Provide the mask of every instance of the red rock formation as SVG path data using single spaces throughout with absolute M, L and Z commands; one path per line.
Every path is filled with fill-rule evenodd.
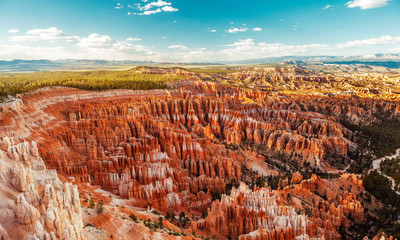
M 350 181 L 356 185 L 360 187 L 363 187 L 363 181 L 356 176 L 357 175 L 352 174 L 344 173 L 346 174 L 342 174 L 341 177 Z
M 226 237 L 230 236 L 231 238 L 244 240 L 251 239 L 295 239 L 307 237 L 311 237 L 311 239 L 317 239 L 325 237 L 325 239 L 340 239 L 340 235 L 326 224 L 319 225 L 314 225 L 312 221 L 304 215 L 300 215 L 295 212 L 295 209 L 289 206 L 284 206 L 280 204 L 280 199 L 276 194 L 268 189 L 264 188 L 253 191 L 249 189 L 243 182 L 238 189 L 233 189 L 230 196 L 223 195 L 221 201 L 214 202 L 208 212 L 208 215 L 206 219 L 198 221 L 196 226 L 209 232 L 217 232 Z
M 258 147 L 266 152 L 280 152 L 299 164 L 324 169 L 328 167 L 327 157 L 337 156 L 346 158 L 352 133 L 338 122 L 340 118 L 347 118 L 354 122 L 374 119 L 373 111 L 393 112 L 394 117 L 400 117 L 400 107 L 395 103 L 384 101 L 303 95 L 270 95 L 266 92 L 223 86 L 213 83 L 195 81 L 173 82 L 170 90 L 136 91 L 122 90 L 118 91 L 90 92 L 64 88 L 47 89 L 21 95 L 24 101 L 19 101 L 10 107 L 2 107 L 0 127 L 0 159 L 7 159 L 7 164 L 0 165 L 0 181 L 6 181 L 16 197 L 20 194 L 20 221 L 34 226 L 38 238 L 52 234 L 57 237 L 79 236 L 81 225 L 75 226 L 64 220 L 65 210 L 78 218 L 79 214 L 76 192 L 72 185 L 62 185 L 57 178 L 57 172 L 81 182 L 97 185 L 124 198 L 134 199 L 134 204 L 143 207 L 152 207 L 164 211 L 183 211 L 204 212 L 210 207 L 209 216 L 196 227 L 241 239 L 263 239 L 292 238 L 306 234 L 313 238 L 338 239 L 337 230 L 339 226 L 348 225 L 349 216 L 353 216 L 358 222 L 363 220 L 363 206 L 355 194 L 334 194 L 330 187 L 335 185 L 314 175 L 310 179 L 302 180 L 301 174 L 297 173 L 290 179 L 281 182 L 282 191 L 274 192 L 264 189 L 249 190 L 242 187 L 218 202 L 211 199 L 225 191 L 226 184 L 248 179 L 250 174 L 242 169 L 243 165 L 252 167 L 251 159 L 258 158 L 264 163 L 263 156 L 250 158 Z M 237 78 L 260 77 L 281 81 L 300 78 L 297 74 L 303 74 L 300 69 L 276 70 L 265 69 L 255 75 L 239 73 Z M 307 195 L 309 209 L 286 206 L 294 203 L 289 201 L 288 193 L 303 197 Z M 0 208 L 9 210 L 0 211 L 0 219 L 15 215 L 16 202 L 7 200 Z M 345 181 L 361 189 L 363 183 L 354 176 L 344 175 L 338 181 Z M 160 73 L 163 69 L 145 69 L 146 73 Z M 330 80 L 309 75 L 309 80 L 322 81 Z M 309 218 L 299 213 L 306 210 L 310 210 Z M 182 70 L 173 70 L 177 74 L 190 74 Z M 38 209 L 42 222 L 37 220 L 37 213 L 33 208 Z M 60 196 L 68 199 L 67 203 L 60 201 Z M 8 232 L 11 227 L 0 222 Z M 235 151 L 240 146 L 245 151 Z M 37 139 L 38 144 L 28 143 Z M 326 201 L 319 196 L 326 196 Z
M 239 80 L 245 80 L 249 81 L 254 82 L 259 85 L 263 85 L 266 82 L 278 82 L 301 81 L 308 81 L 325 82 L 329 82 L 332 78 L 325 76 L 319 76 L 311 74 L 300 68 L 296 67 L 266 67 L 264 68 L 257 68 L 247 69 L 243 71 L 236 73 L 231 74 L 234 79 Z
M 301 198 L 306 202 L 313 206 L 307 208 L 311 213 L 310 215 L 316 219 L 315 222 L 329 222 L 334 229 L 338 230 L 340 226 L 348 227 L 350 222 L 350 217 L 354 219 L 358 222 L 362 222 L 364 219 L 364 208 L 358 197 L 354 194 L 345 189 L 341 190 L 337 185 L 338 183 L 331 182 L 331 183 L 314 175 L 309 179 L 303 180 L 297 185 L 284 188 L 282 192 L 280 192 L 284 198 L 288 201 L 288 196 L 292 197 Z M 305 210 L 303 205 L 299 205 L 294 207 L 299 211 Z M 363 190 L 362 186 L 352 185 L 355 188 L 359 187 L 362 191 Z M 351 184 L 355 184 L 345 178 L 341 178 L 345 181 L 349 181 Z
M 9 240 L 9 237 L 7 232 L 0 224 L 0 240 Z
M 300 172 L 297 171 L 297 172 L 293 174 L 290 182 L 292 184 L 296 184 L 301 182 L 303 178 L 303 177 Z

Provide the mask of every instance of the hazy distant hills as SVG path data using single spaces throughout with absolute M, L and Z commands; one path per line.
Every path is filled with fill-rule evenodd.
M 61 70 L 81 70 L 100 69 L 103 67 L 124 66 L 141 65 L 147 65 L 154 64 L 154 62 L 144 61 L 132 61 L 128 60 L 124 61 L 117 61 L 95 60 L 85 60 L 87 59 L 77 60 L 70 59 L 62 60 L 24 60 L 17 59 L 9 61 L 0 61 L 0 72 L 25 72 L 38 71 Z
M 400 53 L 387 53 L 383 54 L 379 54 L 354 56 L 297 56 L 271 57 L 255 59 L 251 59 L 236 61 L 223 61 L 200 63 L 189 63 L 191 65 L 208 65 L 212 64 L 239 65 L 247 65 L 273 63 L 282 63 L 303 65 L 312 64 L 342 64 L 353 65 L 360 64 L 370 66 L 380 66 L 390 68 L 400 68 Z M 118 61 L 96 60 L 86 60 L 88 59 L 76 60 L 71 59 L 63 60 L 22 60 L 16 59 L 9 61 L 0 61 L 0 72 L 25 72 L 38 71 L 61 70 L 79 70 L 102 69 L 118 69 L 118 67 L 122 67 L 165 64 L 179 64 L 184 65 L 188 63 L 173 63 L 146 61 L 138 61 L 128 60 Z
M 251 64 L 274 63 L 297 61 L 316 63 L 339 64 L 360 64 L 380 66 L 399 68 L 400 66 L 400 53 L 387 53 L 385 54 L 376 54 L 370 55 L 350 56 L 347 57 L 343 56 L 293 56 L 275 57 L 271 57 L 255 59 L 250 59 L 238 61 L 223 61 L 220 63 L 227 64 Z M 382 63 L 382 65 L 379 64 Z

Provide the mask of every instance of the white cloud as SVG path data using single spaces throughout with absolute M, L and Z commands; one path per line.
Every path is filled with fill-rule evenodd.
M 211 51 L 206 51 L 206 48 L 199 48 L 188 51 L 182 51 L 174 52 L 168 55 L 168 57 L 167 61 L 171 61 L 188 62 L 201 62 L 214 56 L 215 52 Z
M 246 46 L 250 45 L 254 45 L 254 39 L 248 38 L 250 39 L 241 40 L 237 40 L 239 41 L 232 43 L 234 44 L 224 45 L 222 46 L 233 47 L 245 46 L 248 45 Z
M 78 44 L 76 45 L 83 48 L 102 48 L 111 47 L 113 41 L 111 37 L 107 35 L 100 35 L 96 33 L 92 33 L 87 37 L 82 38 Z
M 0 43 L 0 59 L 6 59 L 8 60 L 17 58 L 24 59 L 94 59 L 117 60 L 147 60 L 160 61 L 165 57 L 160 53 L 151 51 L 148 47 L 128 42 L 129 38 L 124 41 L 117 40 L 108 35 L 101 35 L 97 33 L 93 33 L 86 37 L 75 36 L 73 35 L 68 35 L 55 28 L 48 29 L 37 29 L 29 30 L 25 36 L 20 36 L 19 43 L 11 43 L 11 38 L 9 44 Z M 52 46 L 36 41 L 37 39 L 42 40 L 44 39 L 53 41 Z M 33 38 L 34 42 L 25 43 L 28 39 L 26 36 Z M 65 37 L 70 40 L 71 36 L 77 41 L 65 41 Z M 137 38 L 130 38 L 133 40 L 140 40 Z
M 113 8 L 116 9 L 122 9 L 123 7 L 124 6 L 119 3 L 117 3 L 117 5 Z
M 139 10 L 139 12 L 128 12 L 128 15 L 150 15 L 163 12 L 174 12 L 179 11 L 179 9 L 172 7 L 172 6 L 171 2 L 167 2 L 162 0 L 158 0 L 156 1 L 150 2 L 144 5 L 140 4 L 142 3 L 137 3 L 132 6 L 133 5 L 128 5 L 129 8 L 131 8 Z M 149 1 L 147 0 L 143 0 L 141 1 L 145 3 Z
M 349 41 L 345 43 L 340 43 L 335 45 L 336 47 L 341 48 L 351 48 L 358 47 L 371 46 L 380 45 L 395 44 L 400 43 L 400 36 L 395 36 L 385 35 L 387 36 L 382 36 L 378 38 L 372 38 L 363 40 L 359 40 Z
M 17 59 L 48 59 L 52 60 L 59 59 L 67 59 L 74 58 L 79 59 L 80 57 L 79 53 L 73 53 L 64 49 L 63 47 L 54 47 L 26 46 L 19 44 L 4 44 L 0 43 L 0 59 L 10 60 Z
M 400 43 L 400 36 L 381 36 L 381 37 L 362 40 L 357 40 L 334 44 L 315 44 L 293 45 L 288 45 L 280 43 L 268 43 L 262 42 L 256 43 L 252 38 L 239 40 L 231 44 L 221 46 L 223 49 L 213 55 L 214 58 L 223 59 L 235 59 L 235 60 L 252 58 L 273 57 L 296 55 L 337 55 L 337 51 L 346 52 L 356 52 L 356 49 L 359 48 L 364 50 L 369 47 L 374 46 L 379 46 L 379 52 L 385 45 L 389 47 Z M 387 49 L 393 49 L 392 47 Z
M 387 6 L 390 0 L 354 0 L 346 3 L 346 5 L 348 8 L 352 8 L 359 7 L 364 10 L 366 9 L 370 9 L 382 7 Z
M 172 45 L 167 48 L 172 49 L 167 52 L 156 52 L 150 47 L 138 44 L 139 38 L 128 38 L 124 40 L 119 40 L 112 37 L 112 36 L 93 33 L 87 36 L 78 36 L 64 33 L 56 28 L 38 29 L 29 30 L 25 35 L 19 36 L 23 41 L 15 42 L 15 39 L 10 38 L 8 43 L 0 43 L 0 59 L 12 59 L 16 58 L 25 59 L 76 59 L 135 60 L 172 61 L 200 61 L 233 60 L 294 55 L 310 55 L 367 54 L 379 52 L 387 52 L 398 48 L 400 41 L 400 36 L 392 36 L 388 35 L 375 38 L 356 40 L 333 44 L 320 44 L 316 43 L 312 44 L 294 45 L 279 43 L 258 42 L 250 38 L 238 40 L 230 44 L 220 46 L 215 50 L 207 50 L 203 48 L 199 48 L 191 49 L 184 45 Z M 37 41 L 45 39 L 53 42 L 49 42 Z
M 179 49 L 183 50 L 188 49 L 186 46 L 182 45 L 172 45 L 167 48 L 174 49 Z
M 137 59 L 142 60 L 146 59 L 148 60 L 154 57 L 154 59 L 160 59 L 161 54 L 152 51 L 145 46 L 141 45 L 134 44 L 127 42 L 129 38 L 125 41 L 121 41 L 114 39 L 108 35 L 101 35 L 97 33 L 91 33 L 88 37 L 84 37 L 73 47 L 78 47 L 80 52 L 86 56 L 85 58 L 94 59 Z
M 256 27 L 252 29 L 254 30 L 252 31 L 262 31 L 262 28 L 258 27 Z
M 139 14 L 134 13 L 137 15 L 150 15 L 162 12 L 161 9 L 157 8 L 159 9 L 153 10 L 149 10 L 142 12 L 144 13 L 137 13 Z
M 161 8 L 163 11 L 167 12 L 171 12 L 180 11 L 176 8 L 174 8 L 170 6 L 165 6 Z
M 18 29 L 12 29 L 8 30 L 8 33 L 12 33 L 12 34 L 20 32 L 20 30 Z
M 322 8 L 322 10 L 326 10 L 334 7 L 333 5 L 328 5 L 330 4 L 326 5 L 326 6 Z
M 209 28 L 208 27 L 208 31 L 211 32 L 217 32 L 217 30 Z
M 76 41 L 80 39 L 78 36 L 67 34 L 60 30 L 55 27 L 49 27 L 51 28 L 43 29 L 34 29 L 27 31 L 25 35 L 19 36 L 14 36 L 10 38 L 10 41 L 18 42 L 37 41 L 42 41 L 40 40 L 49 41 L 56 41 L 60 40 L 65 41 Z
M 127 38 L 126 41 L 140 41 L 143 39 L 139 38 Z
M 245 32 L 249 29 L 247 28 L 240 28 L 232 27 L 229 29 L 225 30 L 225 32 L 231 33 L 244 32 Z
M 319 44 L 297 45 L 287 45 L 280 43 L 256 43 L 253 39 L 249 38 L 249 39 L 240 40 L 231 44 L 224 46 L 229 48 L 224 49 L 220 51 L 221 56 L 227 56 L 231 59 L 235 59 L 254 58 L 272 56 L 270 57 L 279 56 L 302 54 L 307 52 L 311 50 L 324 50 L 329 48 L 329 45 Z
M 164 1 L 160 0 L 156 1 L 158 2 L 151 2 L 147 4 L 142 7 L 139 4 L 138 9 L 141 10 L 148 10 L 154 7 L 162 7 L 167 5 L 171 5 L 171 3 L 169 2 Z

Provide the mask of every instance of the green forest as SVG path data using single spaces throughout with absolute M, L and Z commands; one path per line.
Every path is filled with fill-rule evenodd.
M 131 71 L 96 71 L 74 72 L 65 72 L 43 72 L 27 73 L 5 74 L 0 74 L 0 99 L 10 95 L 14 96 L 17 94 L 31 91 L 40 88 L 52 86 L 59 86 L 72 87 L 87 90 L 127 89 L 141 90 L 156 89 L 162 89 L 167 88 L 166 82 L 173 81 L 183 80 L 186 77 L 169 74 L 142 74 Z
M 400 184 L 400 158 L 395 158 L 397 159 L 387 159 L 382 162 L 380 166 L 382 171 L 387 175 L 391 177 L 395 180 L 396 184 Z

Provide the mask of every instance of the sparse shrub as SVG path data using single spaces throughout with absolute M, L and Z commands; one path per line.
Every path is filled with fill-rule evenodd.
M 136 222 L 137 221 L 137 217 L 132 213 L 129 217 L 130 219 Z
M 156 215 L 160 215 L 161 214 L 157 211 L 155 210 L 153 210 L 150 212 Z
M 99 214 L 103 213 L 104 209 L 103 204 L 103 200 L 99 200 L 101 201 L 97 204 L 97 211 Z
M 89 206 L 88 207 L 92 209 L 96 208 L 95 207 L 95 203 L 93 199 L 91 198 L 89 202 Z

